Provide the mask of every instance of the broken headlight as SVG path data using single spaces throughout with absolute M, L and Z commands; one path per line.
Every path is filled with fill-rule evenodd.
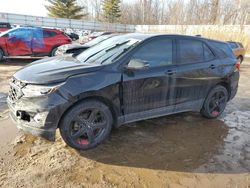
M 22 92 L 25 98 L 26 97 L 35 97 L 47 95 L 54 92 L 60 88 L 63 84 L 64 83 L 60 83 L 60 84 L 46 86 L 44 85 L 34 85 L 30 84 L 26 85 L 23 89 L 22 87 Z
M 59 47 L 58 46 L 58 50 L 57 48 L 55 55 L 56 53 L 56 56 L 64 55 L 68 48 L 68 45 L 63 45 Z

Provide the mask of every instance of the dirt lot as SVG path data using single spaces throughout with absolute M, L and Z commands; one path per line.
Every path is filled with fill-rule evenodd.
M 9 119 L 5 102 L 8 89 L 8 78 L 23 65 L 16 61 L 0 65 L 0 145 L 1 149 L 0 160 L 0 187 L 126 187 L 192 187 L 203 188 L 207 187 L 250 188 L 250 78 L 250 63 L 244 62 L 241 71 L 240 87 L 236 98 L 228 104 L 226 111 L 220 119 L 214 120 L 206 120 L 196 113 L 186 113 L 130 124 L 112 132 L 107 142 L 95 149 L 80 153 L 66 146 L 58 134 L 56 142 L 52 143 L 17 131 Z

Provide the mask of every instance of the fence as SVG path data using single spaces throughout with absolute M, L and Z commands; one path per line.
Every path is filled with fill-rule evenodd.
M 135 27 L 136 26 L 132 25 L 114 24 L 97 22 L 93 21 L 78 20 L 70 19 L 56 18 L 40 17 L 34 16 L 24 15 L 5 13 L 0 13 L 0 22 L 8 22 L 12 24 L 22 25 L 29 26 L 50 27 L 57 28 L 68 28 L 75 29 L 90 30 L 99 31 L 106 30 L 116 32 L 133 32 L 135 31 Z
M 85 30 L 103 31 L 124 32 L 134 32 L 151 33 L 155 32 L 182 34 L 191 35 L 195 35 L 199 34 L 206 37 L 216 39 L 227 41 L 230 40 L 242 42 L 246 48 L 249 53 L 250 51 L 250 25 L 241 26 L 239 25 L 134 25 L 114 24 L 97 22 L 93 21 L 77 20 L 71 19 L 53 18 L 32 16 L 15 14 L 5 13 L 0 13 L 0 22 L 8 22 L 12 24 L 24 25 L 46 27 L 63 28 L 67 28 Z
M 250 25 L 246 25 L 242 26 L 238 25 L 137 25 L 135 28 L 136 31 L 144 32 L 145 33 L 155 33 L 153 32 L 162 33 L 176 34 L 195 35 L 201 35 L 208 38 L 221 40 L 224 41 L 237 41 L 243 43 L 248 53 L 250 53 Z

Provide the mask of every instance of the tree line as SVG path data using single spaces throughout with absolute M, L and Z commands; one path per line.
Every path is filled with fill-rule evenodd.
M 49 16 L 77 19 L 89 19 L 99 21 L 113 22 L 125 24 L 148 25 L 162 24 L 167 25 L 206 25 L 210 24 L 213 25 L 217 24 L 224 25 L 250 25 L 250 4 L 249 0 L 47 0 L 49 4 L 45 6 L 49 12 Z

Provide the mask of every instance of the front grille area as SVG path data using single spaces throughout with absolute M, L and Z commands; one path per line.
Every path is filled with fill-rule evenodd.
M 14 78 L 13 77 L 10 81 L 10 86 L 9 95 L 8 97 L 11 102 L 15 102 L 20 99 L 23 95 L 22 91 L 21 90 L 25 85 L 25 84 L 19 81 Z

